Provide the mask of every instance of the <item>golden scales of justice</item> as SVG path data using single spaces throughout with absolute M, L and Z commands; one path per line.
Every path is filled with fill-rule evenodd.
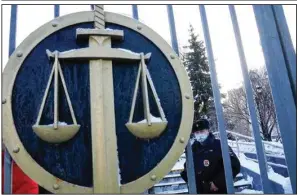
M 77 38 L 84 38 L 89 37 L 89 45 L 90 47 L 61 52 L 56 51 L 52 52 L 48 50 L 46 52 L 49 58 L 54 58 L 54 62 L 40 108 L 37 120 L 35 125 L 33 125 L 33 130 L 41 139 L 50 143 L 61 143 L 67 141 L 76 135 L 80 127 L 77 123 L 66 85 L 62 70 L 58 59 L 87 59 L 92 60 L 90 64 L 95 63 L 104 67 L 104 61 L 118 60 L 129 61 L 140 61 L 139 65 L 132 102 L 129 119 L 126 126 L 131 133 L 137 137 L 147 139 L 158 137 L 165 129 L 167 125 L 167 121 L 161 105 L 150 74 L 145 63 L 145 61 L 150 59 L 151 53 L 145 55 L 142 53 L 136 53 L 120 48 L 110 48 L 111 39 L 122 40 L 124 35 L 122 30 L 101 29 L 97 28 L 93 29 L 76 29 Z M 58 108 L 59 104 L 58 99 L 58 75 L 60 75 L 61 81 L 65 92 L 73 123 L 74 124 L 63 124 L 59 122 Z M 54 78 L 54 125 L 39 125 L 40 121 L 50 86 L 53 76 Z M 133 118 L 137 95 L 139 87 L 140 77 L 143 97 L 143 103 L 145 120 L 138 122 L 132 122 Z M 147 80 L 152 91 L 161 118 L 155 118 L 150 113 L 148 93 Z M 95 27 L 101 26 L 101 24 L 95 22 Z M 113 66 L 110 62 L 108 66 Z M 107 110 L 112 108 L 106 107 Z M 90 92 L 92 96 L 92 88 Z M 104 109 L 103 105 L 100 109 Z M 90 101 L 92 102 L 92 97 Z

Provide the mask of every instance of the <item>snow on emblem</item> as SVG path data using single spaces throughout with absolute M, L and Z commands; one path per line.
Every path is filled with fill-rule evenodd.
M 204 160 L 204 162 L 203 162 L 205 167 L 208 167 L 210 165 L 209 160 Z

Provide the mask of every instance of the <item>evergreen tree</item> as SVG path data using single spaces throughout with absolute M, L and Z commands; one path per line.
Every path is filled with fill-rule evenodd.
M 184 54 L 182 59 L 190 80 L 193 92 L 193 96 L 195 100 L 194 105 L 194 119 L 196 120 L 204 116 L 208 116 L 210 112 L 210 108 L 214 108 L 213 103 L 213 97 L 211 81 L 209 68 L 204 43 L 202 40 L 198 40 L 198 35 L 194 33 L 194 28 L 190 24 L 189 34 L 190 32 L 189 45 L 185 47 L 189 50 Z

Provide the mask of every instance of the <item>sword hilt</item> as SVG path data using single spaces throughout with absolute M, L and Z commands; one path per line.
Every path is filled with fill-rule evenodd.
M 105 28 L 105 24 L 104 9 L 103 5 L 95 5 L 94 8 L 94 28 L 99 29 L 103 29 Z

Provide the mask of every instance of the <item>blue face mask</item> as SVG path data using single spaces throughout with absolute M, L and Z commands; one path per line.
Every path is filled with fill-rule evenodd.
M 196 140 L 201 143 L 205 141 L 207 138 L 209 134 L 210 133 L 198 133 L 194 135 Z

